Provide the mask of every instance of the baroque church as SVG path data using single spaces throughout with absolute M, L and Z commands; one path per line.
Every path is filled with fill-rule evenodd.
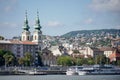
M 37 66 L 41 65 L 41 63 L 44 65 L 55 65 L 56 63 L 56 58 L 57 57 L 53 56 L 52 52 L 47 49 L 44 49 L 43 46 L 42 33 L 41 28 L 42 28 L 40 24 L 39 15 L 38 11 L 37 14 L 37 16 L 35 22 L 33 33 L 34 34 L 31 34 L 30 29 L 30 27 L 28 23 L 27 11 L 26 10 L 24 22 L 23 24 L 21 38 L 20 40 L 16 39 L 8 40 L 0 40 L 0 49 L 1 49 L 5 50 L 10 51 L 14 54 L 16 58 L 20 58 L 25 56 L 26 53 L 30 53 L 34 59 L 34 60 L 33 64 L 30 65 L 34 65 Z M 38 55 L 41 55 L 41 59 L 43 60 L 40 60 L 40 56 Z M 41 53 L 43 54 L 38 54 Z
M 24 22 L 23 29 L 21 37 L 21 41 L 31 41 L 37 44 L 38 44 L 39 50 L 42 50 L 42 44 L 43 46 L 42 41 L 42 34 L 40 22 L 39 17 L 39 13 L 37 10 L 37 16 L 35 21 L 34 32 L 33 30 L 33 35 L 31 35 L 31 33 L 29 29 L 30 29 L 28 22 L 27 14 L 27 10 L 26 13 Z

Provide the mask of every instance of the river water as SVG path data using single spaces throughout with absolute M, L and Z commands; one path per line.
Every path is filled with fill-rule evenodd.
M 120 75 L 92 75 L 78 76 L 79 75 L 74 76 L 60 75 L 11 75 L 7 76 L 0 76 L 0 80 L 120 80 Z

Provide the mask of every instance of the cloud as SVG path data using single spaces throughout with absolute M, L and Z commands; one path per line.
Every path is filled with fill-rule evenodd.
M 89 18 L 84 21 L 85 24 L 89 24 L 93 23 L 93 19 L 91 18 Z
M 92 4 L 90 6 L 93 10 L 100 11 L 105 11 L 116 12 L 120 12 L 120 0 L 92 0 Z
M 4 9 L 5 12 L 8 12 L 12 10 L 12 7 L 10 6 L 6 6 Z
M 3 22 L 4 23 L 0 23 L 0 27 L 17 27 L 17 24 L 15 23 Z
M 49 21 L 47 24 L 47 26 L 52 27 L 56 27 L 63 26 L 63 24 L 58 21 Z
M 4 12 L 10 12 L 14 10 L 14 9 L 18 9 L 16 8 L 18 0 L 0 0 L 0 10 Z

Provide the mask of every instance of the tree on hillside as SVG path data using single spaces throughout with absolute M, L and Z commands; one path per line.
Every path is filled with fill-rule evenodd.
M 73 50 L 73 53 L 80 53 L 79 50 Z
M 67 66 L 72 66 L 74 63 L 73 59 L 69 56 L 60 56 L 59 58 L 58 56 L 57 63 L 58 65 Z
M 79 58 L 77 58 L 76 61 L 76 65 L 80 66 L 84 64 L 84 63 L 83 59 Z
M 88 63 L 86 64 L 91 65 L 95 64 L 94 59 L 92 58 L 87 58 Z
M 95 59 L 95 63 L 98 64 L 104 64 L 108 61 L 107 60 L 105 55 L 97 55 Z

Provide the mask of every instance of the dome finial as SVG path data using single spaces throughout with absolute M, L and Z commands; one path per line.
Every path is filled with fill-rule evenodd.
M 27 10 L 25 10 L 25 16 L 27 20 Z
M 39 19 L 39 13 L 37 9 L 37 16 Z

